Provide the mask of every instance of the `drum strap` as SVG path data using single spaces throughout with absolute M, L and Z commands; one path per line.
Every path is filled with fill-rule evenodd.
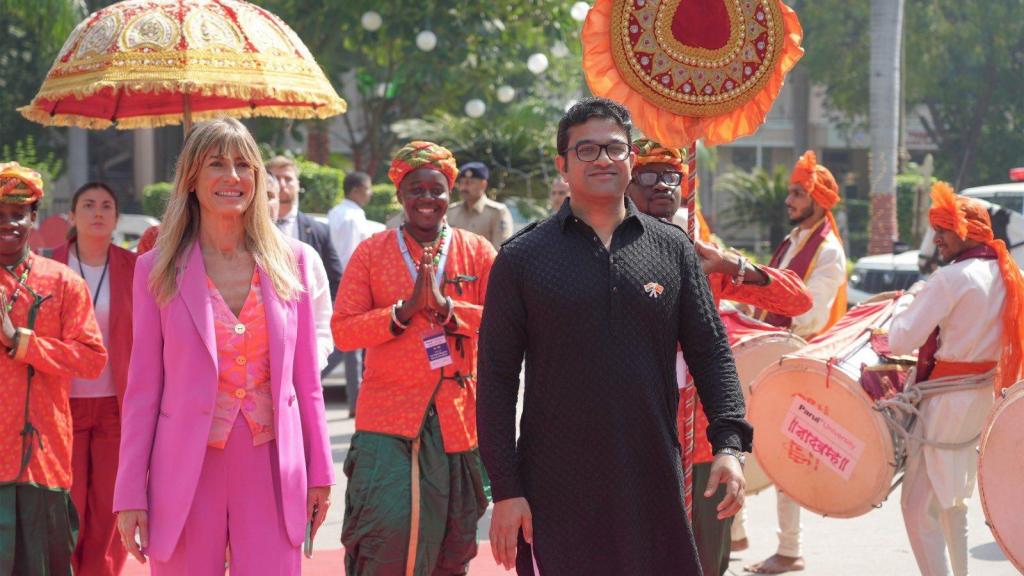
M 995 377 L 995 368 L 981 374 L 974 374 L 947 376 L 910 384 L 902 391 L 888 398 L 876 401 L 875 409 L 881 413 L 891 431 L 902 439 L 905 446 L 907 441 L 914 441 L 927 446 L 947 450 L 957 450 L 973 446 L 980 438 L 980 433 L 973 438 L 963 442 L 949 443 L 930 440 L 913 432 L 913 423 L 923 416 L 917 408 L 924 399 L 941 394 L 986 388 L 991 386 Z

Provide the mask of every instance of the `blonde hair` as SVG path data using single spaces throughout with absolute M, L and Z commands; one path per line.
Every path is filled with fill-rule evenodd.
M 266 167 L 268 171 L 281 168 L 291 168 L 295 171 L 296 176 L 301 175 L 301 170 L 295 161 L 288 157 L 281 155 L 277 155 L 266 163 Z
M 173 190 L 165 211 L 156 245 L 158 251 L 155 263 L 149 278 L 149 287 L 159 304 L 164 305 L 177 293 L 179 266 L 198 237 L 201 220 L 201 211 L 195 188 L 200 170 L 209 155 L 236 152 L 249 163 L 254 173 L 255 194 L 249 207 L 242 216 L 246 235 L 245 246 L 252 254 L 257 265 L 265 271 L 279 297 L 286 300 L 296 300 L 303 290 L 294 253 L 282 234 L 277 231 L 270 218 L 268 204 L 266 173 L 257 144 L 244 125 L 232 118 L 223 118 L 196 124 L 187 136 L 177 163 Z

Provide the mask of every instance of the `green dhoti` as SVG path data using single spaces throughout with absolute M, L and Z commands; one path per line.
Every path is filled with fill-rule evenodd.
M 695 541 L 704 576 L 721 576 L 729 569 L 732 517 L 719 521 L 717 507 L 725 497 L 726 486 L 720 484 L 711 498 L 704 497 L 710 474 L 712 463 L 694 464 L 693 471 L 693 528 Z
M 477 553 L 476 531 L 478 522 L 488 507 L 481 476 L 482 468 L 477 450 L 457 453 L 445 453 L 436 411 L 431 406 L 418 439 L 414 441 L 381 434 L 358 432 L 354 435 L 343 469 L 348 479 L 342 541 L 345 548 L 345 565 L 348 576 L 442 576 L 466 574 L 469 562 Z M 413 473 L 418 473 L 418 523 L 415 538 L 415 571 L 406 571 L 407 559 L 410 555 L 414 492 L 411 488 Z M 413 454 L 418 454 L 418 471 L 412 466 Z
M 78 518 L 67 492 L 25 484 L 7 484 L 0 487 L 0 576 L 8 576 L 14 574 L 21 576 L 66 576 L 71 574 L 71 556 L 75 546 L 78 532 Z

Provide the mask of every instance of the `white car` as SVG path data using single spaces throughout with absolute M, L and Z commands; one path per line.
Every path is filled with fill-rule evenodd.
M 853 306 L 878 293 L 896 290 L 904 290 L 923 277 L 918 268 L 918 250 L 913 250 L 895 254 L 887 254 L 861 257 L 855 264 L 849 279 L 847 296 L 849 305 Z

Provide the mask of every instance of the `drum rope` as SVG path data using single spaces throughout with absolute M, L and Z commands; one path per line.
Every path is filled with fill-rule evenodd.
M 923 400 L 940 394 L 981 389 L 992 385 L 995 374 L 994 369 L 982 374 L 949 376 L 910 384 L 902 391 L 889 398 L 876 401 L 875 409 L 880 412 L 892 431 L 898 435 L 904 443 L 911 440 L 936 448 L 948 450 L 955 450 L 967 448 L 977 443 L 980 438 L 980 433 L 969 440 L 952 443 L 930 440 L 914 432 L 906 424 L 911 424 L 922 416 L 918 407 Z

